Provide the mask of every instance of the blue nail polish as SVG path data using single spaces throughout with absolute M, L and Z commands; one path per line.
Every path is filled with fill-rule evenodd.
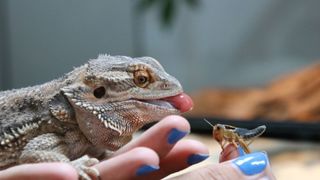
M 174 144 L 189 133 L 190 132 L 181 131 L 175 128 L 173 128 L 169 134 L 168 138 L 167 140 L 169 144 Z
M 239 156 L 244 156 L 246 154 L 241 146 L 238 146 L 237 151 L 238 149 Z
M 261 152 L 257 152 L 257 153 L 246 154 L 246 155 L 240 157 L 233 161 L 232 162 L 246 175 L 254 175 L 262 172 L 266 167 L 268 163 L 268 160 L 266 154 Z
M 145 175 L 155 171 L 160 169 L 159 168 L 158 166 L 150 165 L 143 165 L 136 171 L 136 175 L 139 176 Z
M 189 156 L 187 160 L 187 164 L 190 165 L 196 164 L 208 158 L 210 156 L 207 154 L 193 154 Z

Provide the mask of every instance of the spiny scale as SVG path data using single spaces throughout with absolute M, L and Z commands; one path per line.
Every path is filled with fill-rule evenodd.
M 38 128 L 41 121 L 37 121 L 39 122 L 26 123 L 23 125 L 19 127 L 13 128 L 11 128 L 5 132 L 3 132 L 0 136 L 0 148 L 6 149 L 11 148 L 14 146 L 19 147 L 17 146 L 22 145 L 26 143 L 26 140 L 24 136 L 31 132 L 30 131 L 34 130 Z

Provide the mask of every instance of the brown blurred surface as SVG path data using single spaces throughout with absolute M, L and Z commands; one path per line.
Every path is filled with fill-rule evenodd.
M 186 116 L 199 117 L 220 117 L 242 119 L 250 119 L 263 118 L 277 120 L 283 120 L 312 121 L 320 121 L 320 64 L 316 64 L 314 65 L 293 73 L 279 78 L 263 88 L 237 89 L 205 89 L 192 95 L 195 104 L 194 109 Z

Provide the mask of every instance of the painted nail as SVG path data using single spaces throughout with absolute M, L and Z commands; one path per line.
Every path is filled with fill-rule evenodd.
M 208 158 L 210 156 L 207 154 L 194 154 L 190 155 L 187 159 L 187 164 L 189 165 L 193 165 L 198 163 Z
M 268 163 L 268 159 L 265 153 L 259 152 L 255 153 L 253 153 L 244 155 L 240 157 L 233 161 L 232 162 L 246 175 L 254 175 L 262 172 L 266 167 Z
M 188 134 L 190 132 L 181 131 L 175 128 L 173 128 L 169 134 L 168 138 L 167 140 L 169 144 L 174 144 Z
M 241 146 L 238 146 L 237 151 L 238 149 L 239 156 L 244 156 L 246 154 Z
M 139 176 L 145 175 L 155 171 L 158 170 L 159 170 L 159 166 L 149 165 L 142 165 L 142 167 L 141 165 L 137 171 L 136 170 L 136 175 Z

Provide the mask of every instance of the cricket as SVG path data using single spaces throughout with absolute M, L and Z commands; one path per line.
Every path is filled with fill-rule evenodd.
M 203 120 L 209 124 L 209 125 L 213 127 L 213 129 L 212 133 L 213 137 L 220 145 L 223 151 L 227 144 L 231 143 L 235 146 L 238 147 L 238 145 L 242 147 L 245 153 L 247 153 L 247 154 L 251 152 L 248 146 L 254 141 L 254 139 L 258 137 L 264 133 L 266 129 L 266 126 L 264 125 L 259 126 L 254 129 L 249 130 L 244 128 L 240 128 L 228 125 L 222 124 L 218 124 L 214 125 L 209 122 L 209 121 L 205 119 Z

